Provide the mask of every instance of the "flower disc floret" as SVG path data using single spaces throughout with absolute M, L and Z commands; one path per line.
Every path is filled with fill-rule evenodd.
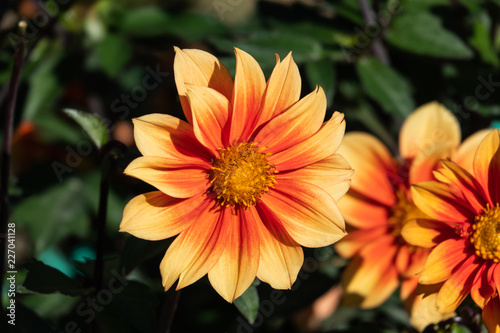
M 479 215 L 475 217 L 475 222 L 472 227 L 473 228 L 473 232 L 470 238 L 471 243 L 474 245 L 476 254 L 486 260 L 492 260 L 496 263 L 500 261 L 500 205 L 498 202 L 495 207 L 490 207 L 488 203 L 483 214 Z
M 267 193 L 273 187 L 276 182 L 274 174 L 277 172 L 273 164 L 269 163 L 268 158 L 268 154 L 263 153 L 255 143 L 251 142 L 244 142 L 219 150 L 220 156 L 212 164 L 212 186 L 211 190 L 215 193 L 217 199 L 222 206 L 227 205 L 235 206 L 240 205 L 248 207 L 257 203 L 263 193 Z

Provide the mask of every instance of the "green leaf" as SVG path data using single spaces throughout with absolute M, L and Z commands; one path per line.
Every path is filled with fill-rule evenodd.
M 465 45 L 463 41 L 454 34 L 443 27 L 440 19 L 430 13 L 424 12 L 409 13 L 407 12 L 395 17 L 390 29 L 386 35 L 387 41 L 393 45 L 409 52 L 428 56 L 459 59 L 470 59 L 473 55 L 472 51 Z
M 209 36 L 220 35 L 226 33 L 226 29 L 223 24 L 211 16 L 189 13 L 172 16 L 157 7 L 145 7 L 133 11 L 129 11 L 124 15 L 120 24 L 120 29 L 126 34 L 137 37 L 149 37 L 165 35 L 173 35 L 189 41 L 195 41 Z
M 324 89 L 328 102 L 328 106 L 332 105 L 335 92 L 336 75 L 335 68 L 330 60 L 326 59 L 306 62 L 305 66 L 305 70 L 311 89 L 314 89 L 316 85 L 320 86 Z
M 382 63 L 378 60 L 374 58 L 365 58 L 359 60 L 357 64 L 357 71 L 363 87 L 367 94 L 381 105 L 383 109 L 393 114 L 404 118 L 410 114 L 415 108 L 415 103 L 411 95 L 411 87 L 407 80 L 392 68 Z
M 275 54 L 277 54 L 283 59 L 291 50 L 295 62 L 300 63 L 313 60 L 318 60 L 324 57 L 324 51 L 321 43 L 306 36 L 292 34 L 287 32 L 279 31 L 273 31 L 269 32 L 257 32 L 251 35 L 247 40 L 241 41 L 235 41 L 231 39 L 226 39 L 218 37 L 211 38 L 210 42 L 218 49 L 232 54 L 235 46 L 251 54 L 265 71 L 273 68 L 276 62 Z M 232 60 L 225 62 L 231 72 L 231 67 L 234 63 L 234 56 Z
M 109 34 L 101 41 L 99 43 L 96 48 L 96 55 L 100 66 L 105 73 L 112 78 L 116 77 L 131 57 L 132 51 L 130 44 L 124 36 L 116 34 Z
M 305 36 L 310 39 L 315 40 L 324 44 L 334 44 L 336 41 L 336 35 L 338 34 L 338 30 L 330 26 L 320 24 L 316 22 L 307 21 L 303 22 L 295 22 L 291 23 L 288 21 L 277 20 L 273 20 L 269 22 L 269 23 L 273 30 L 280 31 L 285 31 L 290 34 Z
M 35 255 L 37 255 L 47 248 L 58 243 L 61 239 L 70 235 L 74 235 L 82 237 L 87 233 L 89 227 L 88 206 L 85 200 L 82 200 L 82 192 L 84 188 L 84 183 L 79 179 L 73 178 L 69 178 L 62 183 L 51 187 L 27 198 L 15 206 L 12 213 L 12 219 L 20 227 L 26 228 L 35 239 Z
M 64 109 L 63 111 L 71 118 L 77 122 L 85 131 L 90 137 L 94 143 L 99 149 L 108 142 L 108 133 L 106 125 L 100 117 L 94 114 L 86 113 L 81 111 L 70 109 Z
M 496 67 L 499 65 L 499 59 L 497 54 L 494 49 L 492 40 L 490 39 L 489 26 L 490 24 L 488 16 L 484 16 L 473 21 L 473 35 L 470 40 L 470 44 L 478 51 L 483 61 L 487 63 L 491 64 Z
M 29 290 L 45 294 L 55 293 L 58 292 L 62 294 L 73 296 L 81 295 L 86 289 L 81 281 L 70 278 L 58 270 L 50 266 L 46 265 L 40 261 L 34 260 L 24 264 L 23 267 L 29 271 L 23 284 L 25 288 L 29 289 Z
M 23 114 L 24 119 L 32 119 L 38 114 L 53 110 L 53 107 L 65 88 L 59 79 L 58 74 L 60 74 L 57 69 L 65 55 L 66 50 L 59 43 L 42 40 L 38 46 L 34 50 L 34 56 L 36 64 L 34 64 L 35 68 L 28 78 L 29 88 L 24 107 Z
M 234 301 L 234 304 L 241 313 L 247 319 L 250 324 L 254 323 L 258 313 L 259 307 L 259 298 L 256 286 L 260 283 L 256 279 L 253 284 L 239 297 Z

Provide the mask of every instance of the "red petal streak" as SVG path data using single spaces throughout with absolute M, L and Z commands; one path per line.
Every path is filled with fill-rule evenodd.
M 483 310 L 482 315 L 483 321 L 488 333 L 500 333 L 500 296 L 498 295 L 495 297 L 490 299 L 487 303 Z
M 267 83 L 265 94 L 264 94 L 262 107 L 256 127 L 268 121 L 290 107 L 293 104 L 299 100 L 301 89 L 301 80 L 299 71 L 297 66 L 293 60 L 290 52 L 283 60 L 282 62 L 278 61 L 280 56 L 276 55 L 277 63 Z
M 209 162 L 212 157 L 208 150 L 199 143 L 195 136 L 191 125 L 177 118 L 164 114 L 151 114 L 133 119 L 135 141 L 140 152 L 145 156 L 156 156 L 180 160 L 178 164 L 197 165 L 210 167 Z
M 223 130 L 227 120 L 228 115 L 229 101 L 225 96 L 210 88 L 202 87 L 188 86 L 187 92 L 192 110 L 194 134 L 201 143 L 210 150 L 213 155 L 217 156 L 217 150 L 225 146 L 225 140 L 223 138 Z
M 188 199 L 181 199 L 173 198 L 159 191 L 155 191 L 139 195 L 134 198 L 128 203 L 124 209 L 123 216 L 120 226 L 120 232 L 128 232 L 136 237 L 151 240 L 160 240 L 170 238 L 185 230 L 205 210 L 208 203 L 203 196 L 194 196 Z
M 435 181 L 430 181 L 428 182 L 422 182 L 417 185 L 413 185 L 411 188 L 412 197 L 415 204 L 420 209 L 426 214 L 435 219 L 446 222 L 462 223 L 466 221 L 470 221 L 474 219 L 474 212 L 470 211 L 470 207 L 466 201 L 461 197 L 462 193 L 451 187 L 445 184 L 439 183 Z
M 456 186 L 460 189 L 476 215 L 478 215 L 482 213 L 486 205 L 485 196 L 486 195 L 481 186 L 473 176 L 453 162 L 449 161 L 442 161 L 443 168 L 437 171 L 447 178 L 450 183 Z
M 265 90 L 266 84 L 264 75 L 259 65 L 252 56 L 245 52 L 235 48 L 236 60 L 236 67 L 233 98 L 232 101 L 232 112 L 230 116 L 231 125 L 230 130 L 229 144 L 233 144 L 237 142 L 247 140 L 254 129 L 261 105 L 263 95 Z
M 231 77 L 225 66 L 215 57 L 211 54 L 202 50 L 192 49 L 180 49 L 174 46 L 175 52 L 174 65 L 175 81 L 183 110 L 187 120 L 191 123 L 192 119 L 191 111 L 187 96 L 186 84 L 212 88 L 224 95 L 229 100 L 232 95 L 233 85 Z
M 474 262 L 477 259 L 475 255 L 471 255 L 466 260 L 449 278 L 443 285 L 439 291 L 436 304 L 438 309 L 441 313 L 451 312 L 454 311 L 467 296 L 471 289 L 476 273 L 480 266 Z
M 489 193 L 490 200 L 490 206 L 500 202 L 500 187 L 498 184 L 500 177 L 500 132 L 496 129 L 494 129 L 482 140 L 474 156 L 473 167 L 476 178 L 482 186 L 484 190 Z
M 274 220 L 274 217 L 267 214 L 258 206 L 255 208 L 250 206 L 250 211 L 253 215 L 259 230 L 260 248 L 260 261 L 257 276 L 259 279 L 270 284 L 272 288 L 279 289 L 290 289 L 296 279 L 303 262 L 304 256 L 301 246 L 296 242 L 291 237 L 280 222 Z
M 466 249 L 465 239 L 448 239 L 437 245 L 430 253 L 427 259 L 424 270 L 422 271 L 419 282 L 423 284 L 433 284 L 445 281 L 447 279 L 459 269 L 467 258 L 472 255 Z
M 205 275 L 219 259 L 224 249 L 225 240 L 227 239 L 227 231 L 220 220 L 221 211 L 215 211 L 210 208 L 206 208 L 187 230 L 183 231 L 174 241 L 170 246 L 165 255 L 160 265 L 160 270 L 162 274 L 163 285 L 166 291 L 171 287 L 176 280 L 180 278 L 177 290 L 194 282 Z
M 259 248 L 260 247 L 258 228 L 252 214 L 242 209 L 237 209 L 235 213 L 229 209 L 225 209 L 223 218 L 224 220 L 224 228 L 228 228 L 228 235 L 224 242 L 224 250 L 219 260 L 208 273 L 209 280 L 216 291 L 225 299 L 229 302 L 233 302 L 238 297 L 251 285 L 255 278 L 259 264 L 260 255 Z
M 206 169 L 193 167 L 177 168 L 169 162 L 172 160 L 159 157 L 143 156 L 132 161 L 125 170 L 124 173 L 128 175 L 142 180 L 154 186 L 164 193 L 177 198 L 187 198 L 197 194 L 200 195 L 210 187 L 210 183 Z
M 269 161 L 275 165 L 278 171 L 283 172 L 283 171 L 297 169 L 314 163 L 322 160 L 330 156 L 335 153 L 341 142 L 345 129 L 344 115 L 336 111 L 328 122 L 324 123 L 320 130 L 307 139 L 285 150 L 273 155 L 269 156 Z
M 493 270 L 491 269 L 493 265 L 487 263 L 482 265 L 477 273 L 471 289 L 471 296 L 475 302 L 479 307 L 484 308 L 486 303 L 494 294 L 496 289 L 492 280 L 492 274 Z
M 345 224 L 334 200 L 328 193 L 317 186 L 300 181 L 283 180 L 278 183 L 279 187 L 264 196 L 260 204 L 266 215 L 273 216 L 276 220 L 281 222 L 285 228 L 295 241 L 304 246 L 311 247 L 320 247 L 330 245 L 345 236 Z
M 265 151 L 273 154 L 284 150 L 310 137 L 319 130 L 324 120 L 326 109 L 326 97 L 322 88 L 319 89 L 307 95 L 284 112 L 270 120 L 257 135 L 254 140 L 262 146 L 268 147 Z
M 353 171 L 347 162 L 342 156 L 335 154 L 325 159 L 312 164 L 303 168 L 292 171 L 283 172 L 276 175 L 276 180 L 285 179 L 305 181 L 324 189 L 337 201 L 347 192 L 350 182 L 350 178 L 353 173 Z

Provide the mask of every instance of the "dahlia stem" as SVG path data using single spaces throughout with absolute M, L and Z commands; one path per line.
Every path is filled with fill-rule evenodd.
M 168 290 L 166 294 L 165 299 L 162 310 L 160 316 L 161 316 L 159 325 L 158 329 L 158 333 L 169 333 L 178 304 L 179 299 L 181 291 L 177 291 L 173 287 Z
M 101 152 L 103 156 L 101 170 L 101 178 L 100 185 L 99 202 L 97 220 L 96 259 L 94 269 L 94 285 L 98 291 L 102 289 L 103 283 L 104 259 L 105 237 L 106 230 L 107 210 L 108 199 L 110 180 L 110 176 L 115 169 L 117 160 L 122 156 L 126 149 L 125 145 L 119 141 L 113 140 L 107 143 L 102 147 Z
M 386 64 L 386 65 L 390 63 L 388 55 L 386 50 L 383 44 L 381 39 L 381 35 L 374 38 L 371 44 L 371 48 L 375 57 L 379 59 L 382 63 Z M 366 25 L 371 25 L 375 20 L 375 16 L 370 5 L 367 0 L 358 0 L 359 4 L 361 8 L 364 20 Z
M 8 194 L 10 170 L 10 163 L 14 118 L 20 75 L 22 69 L 23 63 L 25 40 L 25 32 L 27 25 L 25 21 L 20 21 L 19 26 L 20 34 L 14 55 L 14 64 L 9 84 L 9 88 L 7 96 L 8 103 L 5 117 L 2 152 L 0 187 L 0 267 L 1 271 L 0 276 L 0 297 L 3 289 L 4 271 L 6 254 L 7 236 L 7 228 L 9 216 L 9 201 Z

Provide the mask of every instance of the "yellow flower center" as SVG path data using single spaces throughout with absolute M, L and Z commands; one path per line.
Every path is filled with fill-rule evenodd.
M 388 221 L 392 229 L 391 234 L 396 237 L 400 237 L 402 227 L 403 227 L 407 220 L 408 215 L 415 207 L 407 198 L 404 190 L 398 189 L 396 193 L 397 200 L 395 205 L 391 209 L 390 216 Z
M 274 174 L 277 173 L 273 164 L 269 163 L 267 157 L 270 155 L 261 152 L 254 142 L 243 142 L 236 145 L 220 150 L 220 157 L 212 162 L 212 189 L 221 205 L 241 205 L 248 207 L 257 203 L 263 193 L 269 192 L 276 182 Z
M 470 240 L 476 250 L 476 254 L 484 259 L 491 260 L 498 263 L 500 260 L 500 205 L 498 202 L 495 207 L 490 207 L 488 203 L 483 214 L 475 217 L 475 222 L 472 227 L 473 231 Z

